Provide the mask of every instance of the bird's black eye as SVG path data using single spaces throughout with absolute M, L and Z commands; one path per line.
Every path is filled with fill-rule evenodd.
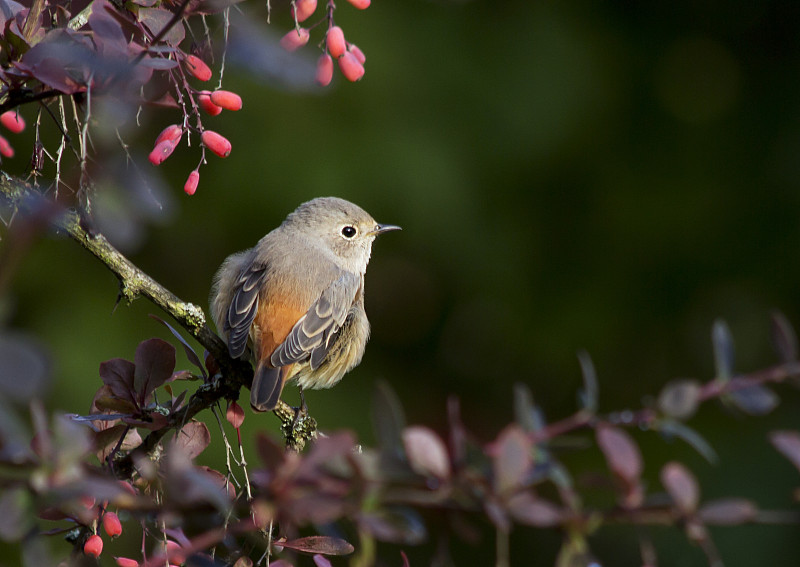
M 341 229 L 341 233 L 343 237 L 350 239 L 357 235 L 357 229 L 354 227 L 350 225 L 346 225 Z

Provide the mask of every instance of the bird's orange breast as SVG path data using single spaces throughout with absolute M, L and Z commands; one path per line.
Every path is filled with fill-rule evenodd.
M 282 344 L 296 323 L 306 312 L 281 303 L 267 302 L 259 306 L 253 325 L 257 327 L 255 348 L 259 362 L 271 368 L 270 357 L 277 347 Z

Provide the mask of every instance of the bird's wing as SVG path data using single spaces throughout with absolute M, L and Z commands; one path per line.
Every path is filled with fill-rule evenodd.
M 286 338 L 272 353 L 270 360 L 271 366 L 280 367 L 310 359 L 311 369 L 317 369 L 324 359 L 338 332 L 344 323 L 361 287 L 361 276 L 350 272 L 344 272 L 329 285 L 293 327 Z
M 225 320 L 224 329 L 228 334 L 228 346 L 229 354 L 234 358 L 240 357 L 246 349 L 251 327 L 257 311 L 259 302 L 259 292 L 263 284 L 266 272 L 266 266 L 258 264 L 250 264 L 240 274 L 234 284 L 234 289 Z

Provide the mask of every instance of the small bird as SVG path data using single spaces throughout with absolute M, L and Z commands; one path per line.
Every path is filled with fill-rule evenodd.
M 226 340 L 231 358 L 245 357 L 249 349 L 255 368 L 251 391 L 251 406 L 257 411 L 272 411 L 276 406 L 287 380 L 295 379 L 302 389 L 328 388 L 339 382 L 346 373 L 361 362 L 369 334 L 369 324 L 364 307 L 364 280 L 373 242 L 378 235 L 401 228 L 394 225 L 379 224 L 366 212 L 356 205 L 340 198 L 324 197 L 303 203 L 276 228 L 265 236 L 252 248 L 227 257 L 215 276 L 211 294 L 212 315 L 218 330 Z

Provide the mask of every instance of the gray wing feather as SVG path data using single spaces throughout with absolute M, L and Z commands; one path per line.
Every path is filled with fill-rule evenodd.
M 271 356 L 270 362 L 273 366 L 278 367 L 310 359 L 311 368 L 316 370 L 323 361 L 338 332 L 344 323 L 356 297 L 361 284 L 361 278 L 356 274 L 346 272 L 326 288 L 304 316 L 300 318 L 282 344 L 278 346 Z
M 235 358 L 240 357 L 246 349 L 251 327 L 257 311 L 259 301 L 258 297 L 266 272 L 266 267 L 262 265 L 251 265 L 239 275 L 235 283 L 233 296 L 229 306 L 225 322 L 225 329 L 228 333 L 228 349 L 231 356 Z

